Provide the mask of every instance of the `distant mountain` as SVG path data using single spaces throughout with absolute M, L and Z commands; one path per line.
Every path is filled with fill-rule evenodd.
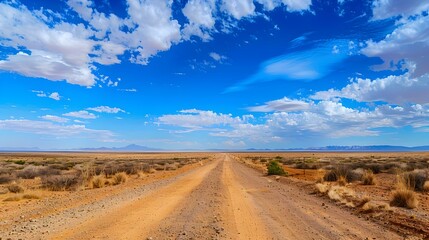
M 40 151 L 42 150 L 36 147 L 25 148 L 21 147 L 0 147 L 0 152 L 31 152 Z
M 114 147 L 110 148 L 106 147 L 94 148 L 82 148 L 77 150 L 86 151 L 111 151 L 126 152 L 130 152 L 149 151 L 158 151 L 162 149 L 160 149 L 152 148 L 144 146 L 136 145 L 137 144 L 133 144 L 122 147 Z
M 429 151 L 429 146 L 406 147 L 404 146 L 381 145 L 380 145 L 373 145 L 369 146 L 331 146 L 321 147 L 299 148 L 276 149 L 257 149 L 251 148 L 246 150 L 251 151 L 334 151 L 354 151 L 358 152 L 361 151 L 366 152 L 375 151 L 386 152 L 393 151 L 391 152 L 408 151 Z

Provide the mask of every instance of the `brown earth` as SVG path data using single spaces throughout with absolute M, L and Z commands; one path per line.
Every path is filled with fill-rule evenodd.
M 359 217 L 340 207 L 331 201 L 309 194 L 298 185 L 288 181 L 277 181 L 235 160 L 229 154 L 218 154 L 214 160 L 185 167 L 164 176 L 130 181 L 125 184 L 106 188 L 58 193 L 46 198 L 17 203 L 0 203 L 0 239 L 220 239 L 397 239 L 403 239 L 403 237 L 383 226 Z

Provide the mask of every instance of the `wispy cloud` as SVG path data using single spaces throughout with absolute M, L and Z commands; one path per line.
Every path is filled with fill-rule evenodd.
M 333 40 L 317 44 L 317 45 L 310 49 L 294 52 L 270 59 L 262 63 L 258 72 L 246 79 L 226 89 L 225 92 L 230 92 L 243 90 L 249 85 L 259 82 L 278 80 L 315 80 L 324 77 L 333 71 L 335 67 L 349 56 L 349 40 L 343 40 Z
M 101 106 L 97 107 L 87 108 L 87 110 L 93 111 L 101 113 L 116 113 L 114 114 L 121 112 L 123 112 L 124 113 L 125 111 L 119 108 L 115 107 L 104 106 Z
M 94 119 L 98 117 L 92 113 L 89 112 L 84 110 L 79 111 L 71 112 L 63 114 L 63 116 L 74 117 L 74 118 L 89 119 Z
M 114 141 L 114 135 L 111 131 L 105 130 L 99 130 L 87 128 L 85 125 L 78 125 L 74 124 L 70 125 L 64 125 L 56 124 L 51 122 L 43 121 L 38 121 L 23 119 L 17 120 L 11 119 L 6 120 L 0 120 L 0 129 L 13 130 L 13 131 L 43 135 L 58 137 L 85 137 L 93 139 L 97 141 L 104 142 L 109 142 Z

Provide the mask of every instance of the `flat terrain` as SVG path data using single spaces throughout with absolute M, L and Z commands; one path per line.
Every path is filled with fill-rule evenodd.
M 328 199 L 324 199 L 304 191 L 297 185 L 267 177 L 260 172 L 236 160 L 229 154 L 213 154 L 209 159 L 185 166 L 173 172 L 158 172 L 149 177 L 141 179 L 130 179 L 126 184 L 94 189 L 47 193 L 40 199 L 11 202 L 1 202 L 0 213 L 0 239 L 392 239 L 403 239 L 403 237 L 381 225 L 355 215 Z

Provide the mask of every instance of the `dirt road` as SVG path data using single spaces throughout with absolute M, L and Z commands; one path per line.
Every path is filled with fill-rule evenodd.
M 13 229 L 27 229 L 19 234 L 13 235 L 0 235 L 0 239 L 79 239 L 390 239 L 402 239 L 401 237 L 377 225 L 354 216 L 330 202 L 302 192 L 298 187 L 273 181 L 254 170 L 232 159 L 226 154 L 219 154 L 218 158 L 200 167 L 170 178 L 147 184 L 134 189 L 130 192 L 124 191 L 127 196 L 116 195 L 93 203 L 87 203 L 27 222 L 17 222 Z

